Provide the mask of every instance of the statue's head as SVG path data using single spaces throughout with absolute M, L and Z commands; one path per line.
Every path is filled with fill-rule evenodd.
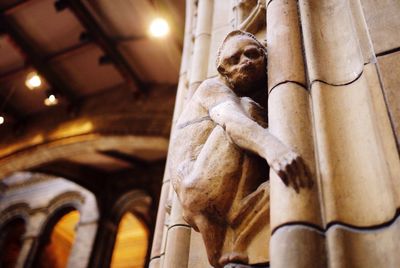
M 266 69 L 267 65 L 266 49 L 252 34 L 237 30 L 229 33 L 223 42 L 219 50 L 217 58 L 217 70 L 226 80 L 233 89 L 237 92 L 245 95 L 250 90 L 257 90 L 261 85 L 266 83 L 267 79 Z

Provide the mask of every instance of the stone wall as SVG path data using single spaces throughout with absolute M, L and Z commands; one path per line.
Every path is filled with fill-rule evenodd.
M 309 168 L 315 183 L 313 189 L 296 192 L 286 187 L 275 173 L 271 172 L 271 224 L 270 259 L 272 267 L 398 267 L 400 263 L 397 252 L 400 248 L 398 237 L 399 229 L 398 210 L 400 206 L 399 115 L 400 94 L 398 88 L 400 84 L 399 72 L 400 22 L 398 18 L 400 7 L 399 1 L 345 0 L 336 1 L 320 0 L 271 0 L 266 2 L 266 34 L 268 54 L 268 114 L 270 131 L 299 152 Z M 226 34 L 238 25 L 235 10 L 238 1 L 187 0 L 186 25 L 183 57 L 174 116 L 174 124 L 185 105 L 203 80 L 218 75 L 214 66 L 217 49 Z M 167 167 L 161 196 L 150 267 L 209 267 L 201 237 L 182 219 L 182 208 L 171 186 Z

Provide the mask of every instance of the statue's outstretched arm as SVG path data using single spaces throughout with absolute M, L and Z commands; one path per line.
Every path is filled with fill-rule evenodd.
M 237 146 L 255 153 L 266 159 L 271 168 L 278 174 L 286 185 L 292 185 L 297 192 L 302 187 L 308 187 L 312 185 L 311 177 L 307 174 L 302 160 L 299 155 L 281 142 L 280 140 L 270 133 L 268 129 L 261 126 L 253 120 L 249 118 L 239 103 L 234 100 L 230 99 L 216 105 L 208 111 L 212 120 L 223 127 L 232 140 Z

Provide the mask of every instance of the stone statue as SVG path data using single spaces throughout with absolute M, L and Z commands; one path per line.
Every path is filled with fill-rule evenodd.
M 217 62 L 218 77 L 208 79 L 203 82 L 189 101 L 178 120 L 172 136 L 170 173 L 173 185 L 183 207 L 184 218 L 195 230 L 200 232 L 203 238 L 210 263 L 216 268 L 232 262 L 248 263 L 247 247 L 261 225 L 269 224 L 269 186 L 268 177 L 269 167 L 280 176 L 283 182 L 298 192 L 301 187 L 311 187 L 312 183 L 298 154 L 286 146 L 268 131 L 266 110 L 267 96 L 266 49 L 251 33 L 236 30 L 228 34 L 219 51 Z
M 260 30 L 265 28 L 266 20 L 266 4 L 265 0 L 237 0 L 234 10 L 237 12 L 237 17 L 236 21 L 240 24 L 236 25 L 237 29 L 248 32 L 254 34 Z

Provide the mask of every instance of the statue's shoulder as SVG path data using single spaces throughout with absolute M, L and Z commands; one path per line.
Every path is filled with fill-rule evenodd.
M 224 81 L 219 77 L 213 77 L 203 81 L 200 85 L 196 93 L 200 97 L 207 97 L 212 96 L 217 94 L 226 93 L 224 94 L 231 92 L 230 88 L 226 85 Z

